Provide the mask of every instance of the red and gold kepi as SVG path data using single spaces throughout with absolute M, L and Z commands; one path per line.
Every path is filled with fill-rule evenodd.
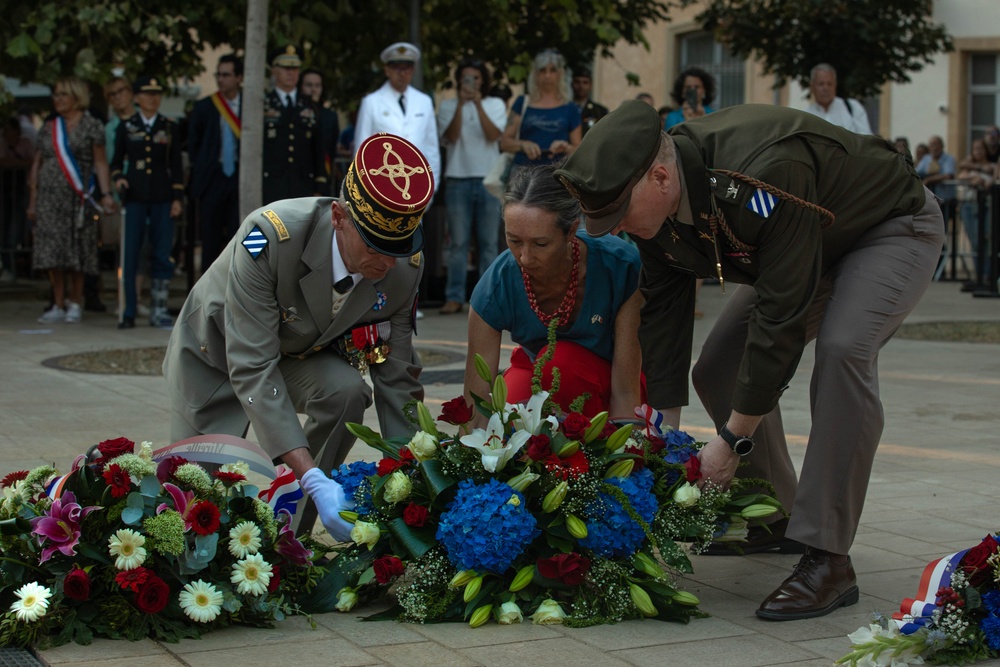
M 345 178 L 344 195 L 361 236 L 371 248 L 382 254 L 398 257 L 410 256 L 420 251 L 424 243 L 421 218 L 434 193 L 434 177 L 424 156 L 413 144 L 398 136 L 381 133 L 366 139 L 359 148 Z

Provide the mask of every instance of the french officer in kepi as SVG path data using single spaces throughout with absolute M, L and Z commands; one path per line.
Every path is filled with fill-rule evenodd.
M 422 271 L 422 214 L 433 194 L 433 176 L 422 154 L 410 143 L 393 135 L 379 134 L 362 143 L 348 170 L 341 197 L 288 199 L 252 212 L 243 222 L 237 234 L 188 295 L 170 339 L 163 367 L 172 402 L 171 436 L 175 441 L 202 434 L 218 433 L 244 436 L 251 424 L 262 449 L 291 467 L 318 510 L 323 524 L 336 539 L 347 540 L 351 527 L 337 513 L 349 505 L 339 484 L 329 478 L 330 471 L 344 461 L 355 439 L 345 427 L 348 422 L 361 423 L 374 398 L 361 373 L 368 369 L 374 388 L 381 431 L 391 437 L 413 432 L 402 411 L 406 402 L 424 397 L 412 344 L 414 303 Z M 317 515 L 310 506 L 303 514 L 299 530 L 309 531 Z M 299 424 L 298 412 L 308 415 L 304 427 Z
M 773 621 L 817 617 L 858 601 L 857 579 L 848 554 L 855 536 L 884 419 L 878 385 L 877 356 L 928 287 L 939 256 L 945 232 L 940 209 L 905 158 L 881 138 L 856 134 L 800 111 L 765 105 L 741 105 L 682 123 L 663 134 L 657 112 L 641 101 L 628 101 L 595 125 L 556 175 L 580 201 L 591 235 L 623 230 L 636 240 L 642 263 L 640 286 L 645 297 L 639 332 L 649 400 L 675 429 L 687 400 L 696 278 L 712 276 L 739 284 L 704 344 L 692 375 L 693 385 L 720 433 L 699 452 L 705 479 L 726 487 L 744 456 L 746 476 L 770 481 L 791 517 L 771 532 L 751 532 L 743 552 L 805 552 L 793 573 L 760 605 L 756 615 Z M 777 405 L 794 374 L 807 341 L 816 340 L 811 392 L 812 425 L 799 484 L 789 457 Z
M 272 52 L 269 60 L 273 88 L 265 95 L 264 106 L 263 190 L 263 202 L 267 204 L 281 199 L 310 196 L 329 192 L 319 119 L 309 99 L 299 99 L 297 90 L 302 62 L 301 51 L 297 46 L 289 44 Z

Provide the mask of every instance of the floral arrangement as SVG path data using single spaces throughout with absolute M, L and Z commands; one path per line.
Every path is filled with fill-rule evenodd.
M 589 419 L 575 410 L 558 419 L 546 392 L 538 392 L 525 404 L 507 404 L 503 377 L 492 379 L 479 357 L 477 371 L 492 387 L 490 400 L 477 399 L 482 416 L 490 418 L 485 428 L 471 428 L 475 410 L 460 397 L 446 403 L 438 420 L 458 428 L 458 436 L 441 432 L 424 404 L 415 404 L 419 432 L 411 439 L 386 439 L 363 425 L 349 425 L 353 433 L 386 456 L 377 463 L 360 462 L 342 466 L 331 474 L 356 505 L 340 515 L 353 523 L 352 543 L 340 549 L 313 595 L 314 609 L 348 611 L 360 602 L 384 596 L 392 586 L 397 604 L 372 618 L 394 618 L 411 622 L 466 621 L 474 628 L 494 619 L 501 624 L 520 623 L 527 615 L 534 623 L 583 626 L 646 617 L 685 622 L 700 615 L 697 597 L 677 587 L 678 574 L 692 572 L 685 543 L 706 543 L 715 538 L 738 539 L 748 523 L 777 512 L 778 502 L 766 495 L 709 485 L 699 488 L 699 443 L 682 431 L 663 430 L 650 418 L 641 429 L 634 424 L 612 425 L 604 412 Z
M 1000 547 L 997 540 L 1000 533 L 988 535 L 975 547 L 955 553 L 930 563 L 924 570 L 917 598 L 904 599 L 900 610 L 890 617 L 875 611 L 871 623 L 848 635 L 853 643 L 853 651 L 838 660 L 837 664 L 848 663 L 853 666 L 905 667 L 909 664 L 967 664 L 978 660 L 1000 658 Z
M 150 445 L 120 438 L 100 443 L 75 463 L 71 472 L 63 477 L 51 466 L 10 473 L 0 483 L 0 607 L 9 610 L 0 617 L 0 646 L 57 645 L 72 641 L 87 645 L 95 636 L 136 640 L 149 636 L 170 642 L 233 623 L 265 626 L 299 610 L 295 596 L 310 590 L 325 572 L 313 564 L 313 551 L 294 536 L 287 508 L 277 511 L 257 497 L 258 489 L 247 482 L 248 464 L 239 461 L 224 465 L 213 473 L 176 455 L 156 461 Z

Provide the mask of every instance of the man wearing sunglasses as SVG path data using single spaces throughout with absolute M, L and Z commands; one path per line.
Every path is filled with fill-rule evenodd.
M 424 397 L 412 344 L 414 303 L 422 270 L 422 215 L 432 195 L 434 179 L 422 154 L 410 142 L 386 133 L 363 142 L 349 168 L 340 198 L 314 197 L 279 201 L 251 213 L 217 260 L 190 292 L 171 336 L 163 367 L 172 400 L 172 440 L 215 433 L 245 436 L 250 425 L 264 450 L 291 468 L 314 503 L 300 513 L 299 531 L 311 531 L 317 513 L 332 537 L 346 542 L 351 528 L 337 513 L 352 505 L 328 473 L 344 461 L 355 439 L 346 428 L 347 422 L 361 423 L 374 398 L 362 374 L 370 373 L 382 433 L 388 437 L 409 435 L 413 429 L 402 414 L 405 403 Z M 306 414 L 305 426 L 300 425 L 299 414 Z

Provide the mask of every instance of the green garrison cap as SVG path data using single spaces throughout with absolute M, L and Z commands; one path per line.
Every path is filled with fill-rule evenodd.
M 588 132 L 576 151 L 554 172 L 570 193 L 580 201 L 581 208 L 586 217 L 586 232 L 592 236 L 602 236 L 617 226 L 628 210 L 632 189 L 645 173 L 660 149 L 661 123 L 657 111 L 641 100 L 629 100 L 596 123 Z

